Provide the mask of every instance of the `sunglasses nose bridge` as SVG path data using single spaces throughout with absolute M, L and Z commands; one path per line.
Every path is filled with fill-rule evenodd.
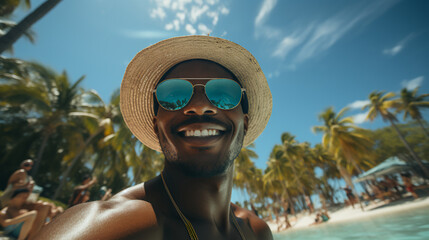
M 217 114 L 218 109 L 210 102 L 206 96 L 205 92 L 205 88 L 202 86 L 194 86 L 194 92 L 192 97 L 189 102 L 184 108 L 184 114 L 187 115 L 213 115 Z

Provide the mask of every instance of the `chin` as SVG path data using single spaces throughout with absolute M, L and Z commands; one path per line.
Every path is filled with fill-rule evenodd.
M 187 175 L 193 177 L 211 177 L 220 176 L 226 174 L 233 165 L 234 161 L 240 153 L 243 144 L 244 136 L 244 131 L 240 131 L 237 136 L 229 145 L 231 147 L 224 149 L 220 149 L 217 152 L 201 150 L 198 154 L 192 154 L 190 157 L 186 152 L 182 153 L 174 146 L 167 141 L 164 135 L 160 135 L 160 144 L 165 157 L 165 161 L 174 166 L 182 170 Z M 183 150 L 186 148 L 179 148 Z
M 214 164 L 195 164 L 195 162 L 194 161 L 188 162 L 179 161 L 175 162 L 175 166 L 176 165 L 187 175 L 193 177 L 213 177 L 222 175 L 226 174 L 230 167 L 233 165 L 234 159 L 222 158 L 226 160 L 221 162 L 219 161 L 214 162 Z

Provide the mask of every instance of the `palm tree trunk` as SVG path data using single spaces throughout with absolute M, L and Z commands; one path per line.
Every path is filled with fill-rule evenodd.
M 426 137 L 429 138 L 429 134 L 427 130 L 424 126 L 420 118 L 419 118 L 417 119 L 416 119 L 419 125 L 420 125 L 424 132 Z
M 52 198 L 52 200 L 56 200 L 65 184 L 67 180 L 67 178 L 69 174 L 80 158 L 84 152 L 85 150 L 95 137 L 105 129 L 102 127 L 99 128 L 99 129 L 86 140 L 83 146 L 79 152 L 73 159 L 70 164 L 62 175 L 60 183 L 55 192 Z
M 43 131 L 43 138 L 42 142 L 41 147 L 40 147 L 35 160 L 33 170 L 32 168 L 31 174 L 34 179 L 37 174 L 38 170 L 40 166 L 40 162 L 41 162 L 44 151 L 47 145 L 48 140 L 51 134 L 50 135 L 50 131 Z
M 11 29 L 4 35 L 0 39 L 0 54 L 13 45 L 24 33 L 26 31 L 35 23 L 44 16 L 62 0 L 47 0 L 32 12 L 28 15 L 15 26 Z
M 402 134 L 399 129 L 393 121 L 394 120 L 389 119 L 389 120 L 393 127 L 396 131 L 401 140 L 404 144 L 410 153 L 413 158 L 418 164 L 424 173 L 427 179 L 428 177 L 429 179 L 429 172 L 422 162 L 421 160 L 410 146 L 408 142 L 407 142 L 405 138 Z
M 340 172 L 340 173 L 344 179 L 347 185 L 348 185 L 352 188 L 353 194 L 354 194 L 356 199 L 357 199 L 362 211 L 364 211 L 364 209 L 359 197 L 356 191 L 353 183 L 351 177 L 345 168 L 339 165 L 337 165 L 338 169 Z

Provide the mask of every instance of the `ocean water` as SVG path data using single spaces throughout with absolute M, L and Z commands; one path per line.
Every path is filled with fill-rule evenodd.
M 322 224 L 303 229 L 292 230 L 288 230 L 282 233 L 274 234 L 274 240 L 294 240 L 298 239 L 307 240 L 336 240 L 345 239 L 349 240 L 358 239 L 372 239 L 395 240 L 429 240 L 429 207 L 420 208 L 394 213 L 353 221 L 341 223 L 331 223 Z

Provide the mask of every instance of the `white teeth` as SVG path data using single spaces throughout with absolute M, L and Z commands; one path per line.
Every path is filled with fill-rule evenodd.
M 206 130 L 208 129 L 204 129 L 202 130 L 189 130 L 185 131 L 185 136 L 188 137 L 201 137 L 214 136 L 219 135 L 219 131 L 218 130 L 212 129 Z

